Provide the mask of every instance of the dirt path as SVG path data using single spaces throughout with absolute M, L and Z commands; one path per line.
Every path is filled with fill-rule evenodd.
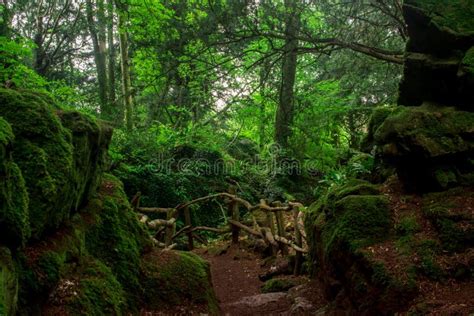
M 312 309 L 319 307 L 324 306 L 325 302 L 323 298 L 318 284 L 314 284 L 310 281 L 291 294 L 284 292 L 262 294 L 261 287 L 264 283 L 259 280 L 259 275 L 267 271 L 269 267 L 263 267 L 263 260 L 253 253 L 236 247 L 231 247 L 224 251 L 220 251 L 216 254 L 210 254 L 201 250 L 195 251 L 210 262 L 212 280 L 214 289 L 219 302 L 222 315 L 296 315 L 305 315 L 308 313 L 300 313 L 298 308 L 307 308 L 310 304 Z M 314 306 L 314 300 L 318 302 Z

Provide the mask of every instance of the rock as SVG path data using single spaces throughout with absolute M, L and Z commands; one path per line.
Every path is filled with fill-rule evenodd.
M 77 211 L 98 187 L 101 174 L 106 167 L 104 156 L 106 155 L 111 136 L 111 129 L 98 124 L 92 119 L 73 111 L 65 112 L 60 110 L 53 100 L 46 95 L 27 90 L 19 91 L 7 89 L 0 89 L 0 102 L 2 106 L 2 117 L 10 124 L 14 137 L 11 143 L 11 147 L 13 162 L 18 166 L 25 181 L 29 197 L 28 205 L 32 237 L 39 238 L 47 231 L 56 229 L 73 214 Z M 60 113 L 65 118 L 62 123 Z
M 141 265 L 141 283 L 144 288 L 142 300 L 146 307 L 150 309 L 161 309 L 165 306 L 196 304 L 204 305 L 207 311 L 211 314 L 216 314 L 218 310 L 217 300 L 212 285 L 209 263 L 194 253 L 188 252 L 161 252 L 157 249 L 144 256 Z
M 268 293 L 245 297 L 236 302 L 231 303 L 226 305 L 226 309 L 234 311 L 232 315 L 261 315 L 266 314 L 287 312 L 291 303 L 286 293 L 278 292 Z
M 400 86 L 399 104 L 409 106 L 417 106 L 427 101 L 450 106 L 456 106 L 467 111 L 474 111 L 474 78 L 472 53 L 474 45 L 474 27 L 472 20 L 474 9 L 472 2 L 460 0 L 409 0 L 404 2 L 403 12 L 408 28 L 409 38 L 404 68 L 404 76 Z
M 305 315 L 309 313 L 313 313 L 315 312 L 315 308 L 309 300 L 303 297 L 298 297 L 294 299 L 296 300 L 295 301 L 291 307 L 290 312 L 291 315 Z
M 377 187 L 363 181 L 350 181 L 345 185 L 336 186 L 309 208 L 309 213 L 306 219 L 306 229 L 308 233 L 308 243 L 310 247 L 310 258 L 312 274 L 320 279 L 326 298 L 332 301 L 344 297 L 344 307 L 358 314 L 372 314 L 396 312 L 403 309 L 413 295 L 413 291 L 386 270 L 384 266 L 372 260 L 370 255 L 365 253 L 363 249 L 388 239 L 392 225 L 388 199 L 380 193 Z M 377 280 L 383 278 L 383 283 Z
M 458 111 L 451 108 L 441 107 L 431 107 L 426 105 L 421 107 L 402 107 L 395 113 L 387 117 L 375 131 L 374 138 L 378 148 L 378 155 L 385 161 L 396 167 L 399 176 L 406 188 L 412 191 L 429 191 L 446 189 L 464 182 L 469 182 L 469 175 L 474 172 L 474 166 L 472 162 L 474 157 L 474 112 Z
M 12 248 L 16 248 L 25 244 L 30 235 L 30 231 L 28 205 L 29 201 L 25 181 L 18 166 L 12 159 L 12 144 L 14 137 L 10 124 L 0 117 L 0 173 L 2 180 L 0 183 L 0 243 L 8 246 Z
M 285 292 L 295 286 L 299 283 L 298 280 L 294 279 L 271 279 L 267 281 L 262 285 L 261 290 L 263 293 L 280 292 Z

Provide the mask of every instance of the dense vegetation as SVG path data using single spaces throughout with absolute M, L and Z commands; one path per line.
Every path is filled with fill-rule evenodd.
M 153 248 L 148 233 L 131 212 L 137 197 L 145 207 L 173 207 L 193 199 L 237 187 L 237 194 L 249 201 L 298 201 L 308 205 L 306 216 L 309 252 L 305 267 L 311 275 L 321 280 L 326 296 L 347 311 L 377 313 L 406 311 L 419 294 L 418 282 L 435 282 L 451 279 L 469 281 L 474 275 L 472 249 L 474 245 L 473 216 L 470 207 L 474 174 L 473 114 L 474 62 L 474 3 L 463 0 L 298 1 L 294 0 L 212 1 L 186 0 L 1 0 L 0 5 L 0 309 L 0 314 L 62 313 L 115 314 L 138 312 L 142 305 L 157 310 L 164 304 L 180 304 L 185 296 L 189 304 L 204 304 L 207 312 L 218 312 L 209 277 L 209 266 L 193 253 L 158 254 Z M 225 206 L 216 199 L 191 207 L 192 224 L 218 227 L 226 224 Z M 275 292 L 287 287 L 281 280 L 270 280 L 263 292 Z M 395 254 L 387 260 L 376 251 L 383 248 Z M 201 233 L 202 242 L 218 237 L 212 233 Z M 184 227 L 185 218 L 177 218 L 177 229 Z M 412 312 L 426 311 L 417 305 Z
M 226 190 L 225 180 L 237 181 L 245 193 L 256 198 L 288 192 L 308 201 L 313 199 L 320 182 L 339 181 L 347 172 L 340 167 L 353 153 L 363 135 L 371 107 L 394 104 L 401 71 L 402 55 L 406 34 L 399 2 L 393 1 L 346 4 L 328 1 L 301 2 L 295 1 L 220 1 L 213 3 L 198 1 L 71 1 L 66 0 L 53 2 L 9 1 L 2 6 L 2 84 L 10 88 L 31 88 L 47 92 L 65 108 L 75 108 L 111 122 L 115 129 L 111 152 L 114 172 L 124 181 L 129 195 L 142 191 L 144 205 L 169 206 L 209 192 Z M 367 164 L 355 161 L 350 172 L 364 172 Z M 274 162 L 282 157 L 291 163 L 275 166 Z M 216 168 L 216 160 L 224 164 L 226 168 Z M 195 181 L 203 182 L 197 189 Z

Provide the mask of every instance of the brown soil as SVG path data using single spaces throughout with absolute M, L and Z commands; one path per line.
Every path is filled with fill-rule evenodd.
M 260 288 L 263 283 L 259 280 L 258 276 L 266 270 L 262 267 L 263 261 L 257 257 L 254 253 L 248 252 L 237 247 L 233 246 L 226 249 L 219 250 L 217 254 L 210 254 L 208 251 L 202 250 L 195 251 L 211 263 L 211 273 L 213 285 L 215 291 L 223 313 L 233 313 L 228 306 L 231 303 L 235 302 L 244 297 L 260 294 Z M 219 247 L 226 247 L 224 245 Z

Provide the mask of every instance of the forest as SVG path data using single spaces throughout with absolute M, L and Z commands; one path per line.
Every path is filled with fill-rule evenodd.
M 474 305 L 474 0 L 0 0 L 0 315 L 395 315 L 472 315 Z

